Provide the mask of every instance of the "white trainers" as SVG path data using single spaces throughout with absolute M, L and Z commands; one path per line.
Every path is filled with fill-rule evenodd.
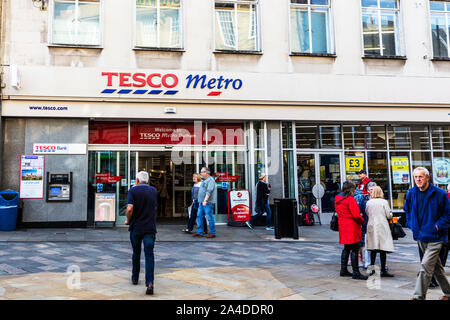
M 265 229 L 269 231 L 273 231 L 274 229 L 274 227 L 266 227 Z
M 246 224 L 248 228 L 253 229 L 252 225 L 248 222 L 250 221 L 246 221 L 245 224 Z

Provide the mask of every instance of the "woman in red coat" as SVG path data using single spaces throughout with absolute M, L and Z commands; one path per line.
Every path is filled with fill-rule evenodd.
M 339 232 L 339 238 L 340 244 L 344 244 L 344 248 L 341 257 L 341 267 L 340 276 L 352 276 L 352 279 L 365 280 L 369 278 L 363 275 L 359 272 L 358 259 L 359 248 L 362 237 L 361 227 L 364 222 L 357 203 L 353 196 L 356 187 L 354 183 L 350 181 L 345 181 L 343 184 L 342 192 L 335 197 L 335 209 L 338 216 Z M 350 273 L 347 269 L 347 264 L 350 254 L 353 273 Z

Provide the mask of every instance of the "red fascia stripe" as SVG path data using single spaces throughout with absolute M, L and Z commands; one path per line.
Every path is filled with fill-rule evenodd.
M 208 96 L 218 96 L 223 92 L 217 91 L 213 91 L 209 93 Z

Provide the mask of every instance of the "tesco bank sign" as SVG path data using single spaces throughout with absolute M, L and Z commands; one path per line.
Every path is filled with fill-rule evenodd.
M 105 80 L 106 89 L 101 92 L 103 94 L 113 94 L 152 95 L 174 95 L 179 92 L 178 88 L 182 85 L 189 89 L 206 89 L 208 92 L 207 96 L 219 96 L 225 90 L 237 90 L 241 89 L 243 85 L 243 81 L 238 78 L 227 78 L 221 75 L 217 77 L 208 77 L 207 75 L 193 74 L 189 74 L 185 79 L 181 79 L 184 84 L 180 84 L 180 78 L 176 74 L 170 73 L 145 73 L 139 72 L 135 73 L 117 72 L 102 72 L 101 75 Z

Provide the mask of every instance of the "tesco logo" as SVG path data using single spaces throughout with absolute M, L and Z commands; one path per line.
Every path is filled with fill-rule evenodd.
M 35 151 L 56 151 L 56 146 L 49 146 L 45 145 L 35 146 Z
M 174 74 L 170 74 L 153 73 L 149 74 L 141 73 L 126 73 L 106 72 L 102 72 L 102 76 L 106 76 L 107 82 L 107 86 L 109 87 L 113 86 L 113 81 L 117 83 L 119 87 L 138 87 L 138 88 L 147 86 L 147 85 L 153 88 L 173 88 L 177 86 L 179 81 L 178 77 Z

